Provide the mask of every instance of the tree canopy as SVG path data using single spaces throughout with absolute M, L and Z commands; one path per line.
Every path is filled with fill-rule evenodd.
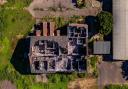
M 99 24 L 99 32 L 104 35 L 106 35 L 110 34 L 113 28 L 113 19 L 112 14 L 108 12 L 103 11 L 97 15 L 97 17 Z

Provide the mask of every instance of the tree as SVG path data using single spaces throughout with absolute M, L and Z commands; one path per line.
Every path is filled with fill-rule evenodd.
M 80 8 L 85 7 L 85 2 L 82 0 L 77 0 L 77 7 Z
M 104 35 L 107 35 L 111 33 L 113 27 L 112 23 L 113 25 L 113 19 L 112 14 L 108 12 L 103 11 L 101 12 L 97 15 L 97 17 L 99 24 L 99 32 Z

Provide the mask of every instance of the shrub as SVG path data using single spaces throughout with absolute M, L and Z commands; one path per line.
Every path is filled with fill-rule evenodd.
M 111 33 L 113 26 L 113 19 L 112 14 L 108 12 L 103 11 L 101 12 L 97 15 L 97 17 L 99 24 L 99 32 L 104 35 L 107 35 Z
M 105 88 L 103 89 L 128 89 L 128 85 L 127 84 L 125 85 L 109 85 L 105 86 Z
M 98 60 L 97 56 L 93 56 L 95 57 L 91 57 L 90 60 L 90 64 L 94 69 L 96 66 L 96 64 Z
M 79 73 L 77 74 L 79 78 L 84 78 L 88 75 L 85 73 Z

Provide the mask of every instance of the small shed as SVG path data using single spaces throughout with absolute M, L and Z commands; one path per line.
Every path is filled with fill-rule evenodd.
M 93 48 L 93 54 L 110 54 L 111 45 L 110 41 L 96 41 L 95 43 L 94 41 Z

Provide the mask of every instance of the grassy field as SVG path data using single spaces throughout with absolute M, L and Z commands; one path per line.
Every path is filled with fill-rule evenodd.
M 11 61 L 13 58 L 14 50 L 16 50 L 17 48 L 16 48 L 18 44 L 19 40 L 20 40 L 28 35 L 31 29 L 35 22 L 35 21 L 28 12 L 24 10 L 24 7 L 28 6 L 31 0 L 8 0 L 8 3 L 5 5 L 0 7 L 0 81 L 5 80 L 9 80 L 16 85 L 17 89 L 67 89 L 67 85 L 69 81 L 75 79 L 79 77 L 84 77 L 87 75 L 83 74 L 79 74 L 75 73 L 66 75 L 67 74 L 51 74 L 47 75 L 49 80 L 48 83 L 37 83 L 35 80 L 35 75 L 26 75 L 19 72 L 16 67 L 24 67 L 25 69 L 26 65 L 25 64 L 21 64 L 20 61 L 23 61 L 23 57 L 22 50 L 26 48 L 24 48 L 24 43 L 21 43 L 18 47 L 18 51 L 17 51 L 15 59 L 18 60 L 14 63 L 18 66 L 14 66 L 11 62 Z M 69 23 L 60 18 L 55 18 L 51 20 L 53 20 L 57 23 L 57 27 L 60 27 L 64 25 Z M 79 17 L 74 17 L 73 22 L 77 20 L 74 19 Z M 48 20 L 48 18 L 44 18 L 43 20 Z
M 10 60 L 11 62 L 12 55 L 15 48 L 20 37 L 26 36 L 29 32 L 35 21 L 32 18 L 30 14 L 26 11 L 20 8 L 24 7 L 19 5 L 21 4 L 17 4 L 22 0 L 10 0 L 5 6 L 1 6 L 0 9 L 0 80 L 9 80 L 14 83 L 17 87 L 17 89 L 31 89 L 30 86 L 34 81 L 34 76 L 32 75 L 23 75 L 21 74 L 17 71 L 15 69 L 11 63 Z M 16 7 L 18 5 L 21 7 L 17 7 L 16 9 L 6 9 L 9 7 Z M 12 2 L 15 1 L 15 3 Z M 17 59 L 20 60 L 22 59 Z M 24 66 L 23 64 L 22 66 Z

